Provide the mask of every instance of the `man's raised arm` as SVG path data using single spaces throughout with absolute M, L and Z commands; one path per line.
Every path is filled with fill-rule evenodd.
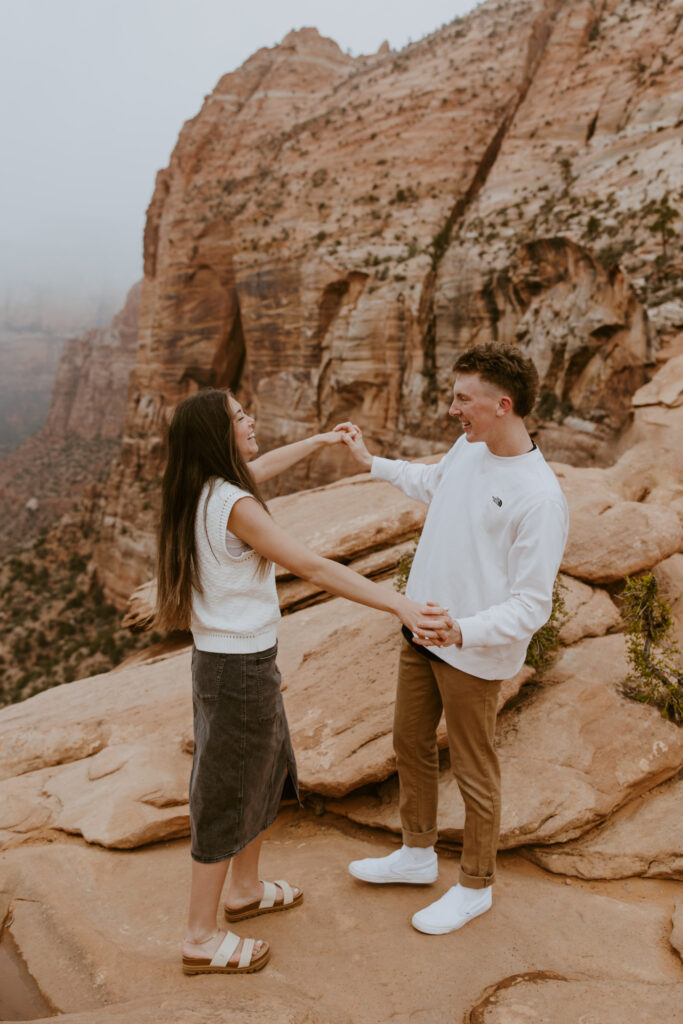
M 402 460 L 395 460 L 371 455 L 364 442 L 361 431 L 357 430 L 355 434 L 345 433 L 343 440 L 360 468 L 370 472 L 373 478 L 382 479 L 396 486 L 410 497 L 425 503 L 430 503 L 442 476 L 450 453 L 444 456 L 439 463 L 426 465 L 421 463 L 412 463 Z

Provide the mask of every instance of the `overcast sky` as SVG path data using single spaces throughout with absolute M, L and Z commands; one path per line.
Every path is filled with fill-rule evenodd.
M 476 0 L 225 0 L 0 0 L 0 105 L 2 149 L 0 167 L 0 297 L 19 285 L 121 293 L 141 275 L 141 241 L 145 210 L 152 193 L 156 170 L 166 165 L 183 121 L 194 116 L 223 73 L 233 70 L 258 48 L 277 44 L 290 29 L 313 25 L 354 55 L 375 52 L 385 38 L 396 50 L 476 6 Z

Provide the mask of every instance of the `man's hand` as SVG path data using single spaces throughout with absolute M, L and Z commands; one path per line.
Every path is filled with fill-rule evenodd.
M 423 609 L 424 615 L 422 620 L 428 623 L 444 622 L 437 628 L 428 628 L 424 630 L 413 631 L 413 640 L 417 645 L 426 646 L 446 647 L 453 645 L 460 646 L 462 642 L 462 635 L 458 623 L 453 621 L 447 610 L 432 602 L 428 602 Z M 435 618 L 426 618 L 433 615 Z
M 354 424 L 348 421 L 335 425 L 334 429 L 314 436 L 320 446 L 335 445 L 342 444 L 347 437 L 352 438 L 356 433 L 360 433 L 360 429 Z
M 333 429 L 342 432 L 342 441 L 346 444 L 354 459 L 360 467 L 366 470 L 370 470 L 372 465 L 372 456 L 365 445 L 360 428 L 352 424 L 353 430 L 346 429 L 350 424 L 340 424 Z
M 412 638 L 416 644 L 424 646 L 447 647 L 452 645 L 461 646 L 462 642 L 462 635 L 457 622 L 454 622 L 450 628 L 438 632 L 437 639 L 423 639 L 417 635 Z
M 453 622 L 447 610 L 432 602 L 423 605 L 402 597 L 398 614 L 401 621 L 411 632 L 416 643 L 420 643 L 424 646 L 442 646 L 441 641 L 453 626 Z

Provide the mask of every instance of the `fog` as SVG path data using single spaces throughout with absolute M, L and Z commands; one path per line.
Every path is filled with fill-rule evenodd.
M 220 0 L 0 0 L 0 102 L 3 158 L 0 162 L 0 299 L 5 307 L 36 294 L 59 294 L 63 301 L 89 296 L 122 299 L 128 287 L 141 276 L 142 229 L 157 170 L 166 165 L 183 121 L 195 115 L 221 75 L 236 68 L 259 47 L 275 45 L 292 28 L 313 25 L 354 55 L 375 52 L 385 38 L 396 50 L 476 6 L 473 0 L 346 0 L 342 4 L 315 0 L 253 0 L 249 3 Z

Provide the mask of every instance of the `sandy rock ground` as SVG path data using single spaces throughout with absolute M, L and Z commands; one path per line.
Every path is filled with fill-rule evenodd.
M 683 985 L 683 964 L 669 941 L 676 888 L 672 883 L 642 880 L 597 884 L 560 880 L 510 854 L 502 854 L 493 910 L 458 933 L 443 937 L 424 936 L 410 928 L 410 916 L 457 880 L 458 858 L 447 851 L 441 854 L 439 882 L 427 887 L 367 886 L 351 878 L 345 869 L 349 859 L 392 851 L 388 838 L 291 808 L 283 812 L 265 844 L 262 864 L 264 877 L 286 877 L 305 887 L 305 903 L 294 912 L 263 917 L 238 931 L 267 939 L 273 947 L 272 961 L 261 974 L 242 977 L 185 977 L 180 970 L 178 945 L 186 913 L 189 855 L 187 840 L 162 843 L 133 851 L 112 853 L 73 839 L 1 853 L 2 893 L 12 901 L 14 920 L 10 931 L 44 995 L 68 1022 L 142 1021 L 198 1024 L 225 1018 L 237 1024 L 268 1021 L 274 1024 L 433 1024 L 437 1021 L 461 1021 L 465 1012 L 481 1003 L 488 988 L 519 974 L 539 972 L 559 974 L 571 988 L 571 1004 L 578 1020 L 594 1006 L 593 987 L 609 994 L 622 1010 L 620 1024 L 654 1018 L 640 1016 L 643 1000 L 630 1001 L 628 985 L 647 987 L 663 1021 L 673 1021 Z M 497 1016 L 490 1020 L 510 1022 L 518 1018 Z

